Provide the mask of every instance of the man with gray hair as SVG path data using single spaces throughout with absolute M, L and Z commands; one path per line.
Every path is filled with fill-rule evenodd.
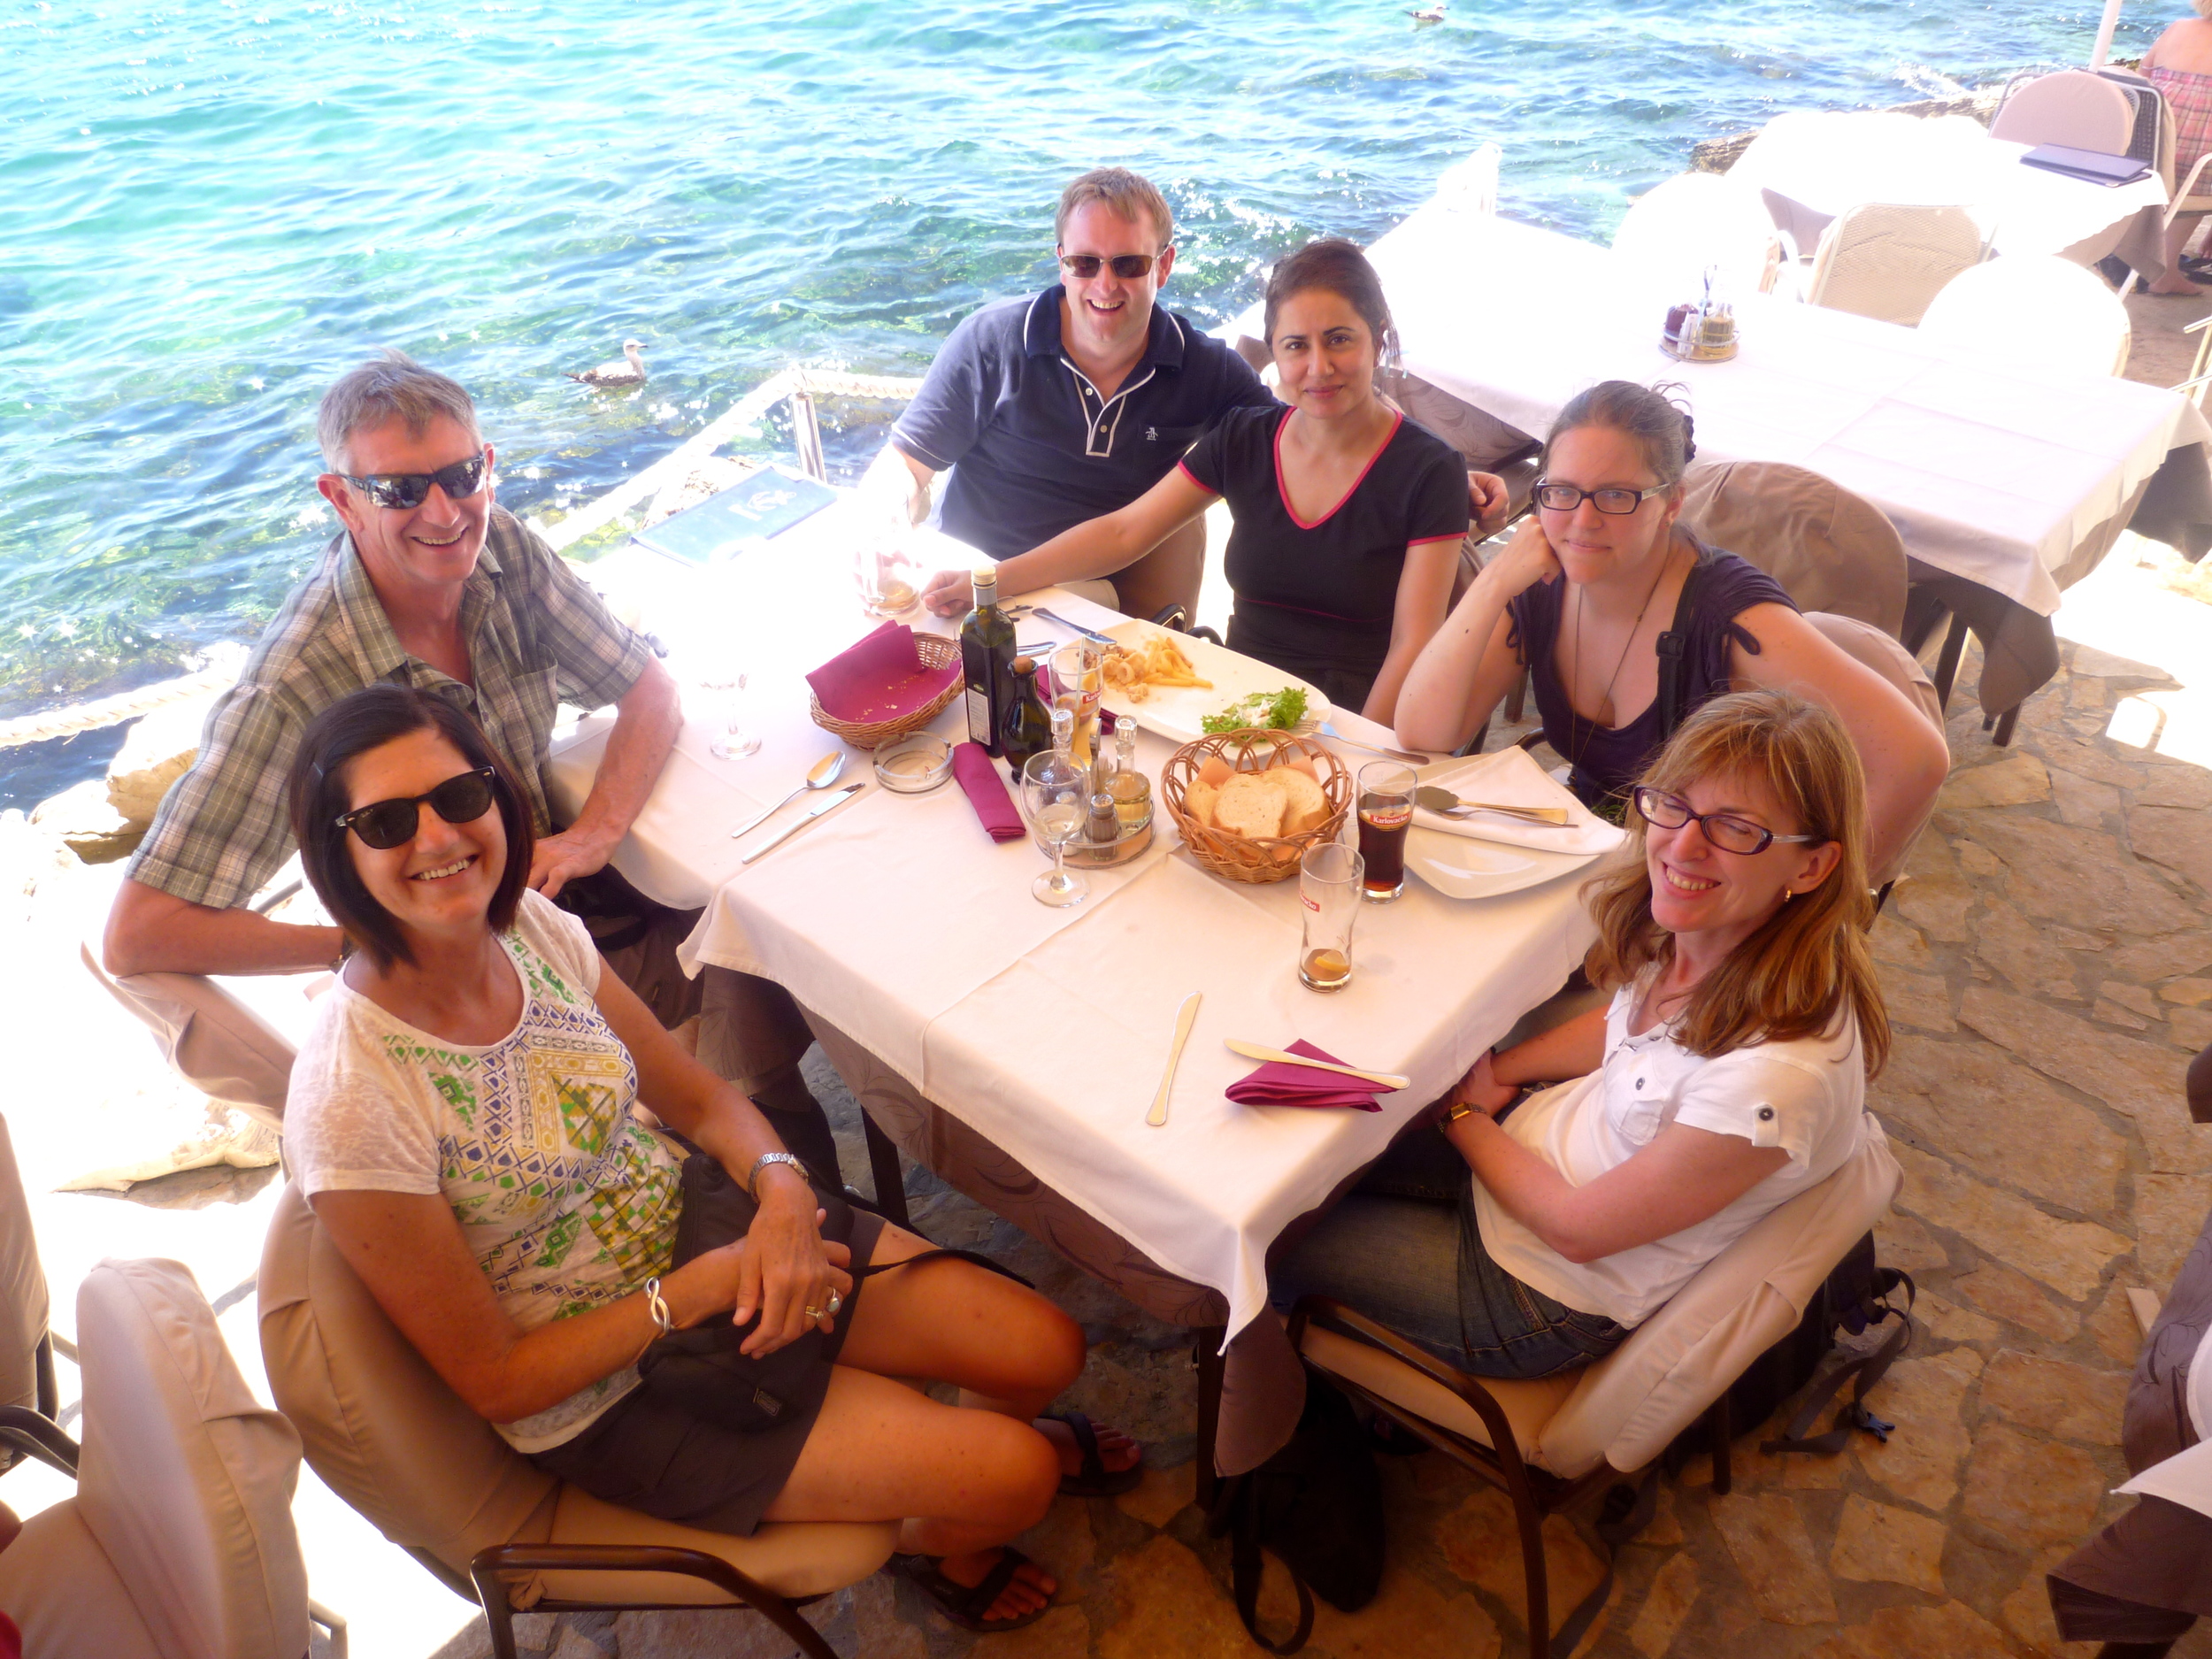
M 109 917 L 103 953 L 110 972 L 255 973 L 340 967 L 346 941 L 340 928 L 279 923 L 247 905 L 291 851 L 285 782 L 304 726 L 324 708 L 365 686 L 390 682 L 435 691 L 471 714 L 522 783 L 538 837 L 529 883 L 552 899 L 573 884 L 618 880 L 605 866 L 656 783 L 681 721 L 676 685 L 643 639 L 622 624 L 534 530 L 495 503 L 494 449 L 483 440 L 470 395 L 455 381 L 393 350 L 341 376 L 321 400 L 317 429 L 326 470 L 316 483 L 342 523 L 313 571 L 288 597 L 256 646 L 238 682 L 211 711 L 193 766 L 170 790 L 129 866 Z M 749 1088 L 793 1149 L 833 1179 L 836 1156 L 827 1126 L 796 1068 L 811 1034 L 788 995 L 765 979 L 718 973 L 704 996 L 715 1035 L 701 1056 Z M 542 780 L 558 702 L 591 709 L 613 704 L 618 712 L 594 786 L 572 823 L 555 831 Z M 701 987 L 664 972 L 639 990 L 667 1025 L 701 1009 Z

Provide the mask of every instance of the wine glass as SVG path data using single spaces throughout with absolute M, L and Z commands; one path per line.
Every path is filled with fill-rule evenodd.
M 759 751 L 760 739 L 746 728 L 741 718 L 742 696 L 749 682 L 746 674 L 730 668 L 714 665 L 698 671 L 695 682 L 707 695 L 710 711 L 705 722 L 711 733 L 708 752 L 716 759 L 731 760 L 747 757 Z
M 1089 892 L 1085 876 L 1064 868 L 1065 846 L 1083 833 L 1087 821 L 1087 775 L 1057 750 L 1033 755 L 1023 767 L 1022 784 L 1025 807 L 1031 823 L 1055 851 L 1055 867 L 1033 882 L 1033 895 L 1046 905 L 1062 909 L 1080 902 Z

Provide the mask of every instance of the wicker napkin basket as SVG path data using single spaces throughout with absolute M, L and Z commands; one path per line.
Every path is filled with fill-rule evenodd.
M 1338 838 L 1353 801 L 1354 782 L 1349 770 L 1333 754 L 1310 738 L 1279 730 L 1246 729 L 1206 737 L 1179 748 L 1166 762 L 1161 774 L 1161 795 L 1191 854 L 1206 870 L 1228 879 L 1260 885 L 1295 877 L 1305 849 Z M 1217 756 L 1237 771 L 1257 772 L 1301 757 L 1310 759 L 1331 811 L 1320 826 L 1294 836 L 1249 839 L 1198 823 L 1187 810 L 1187 791 L 1207 760 Z
M 906 714 L 875 722 L 853 722 L 833 717 L 825 710 L 818 696 L 810 692 L 810 715 L 815 724 L 856 748 L 868 750 L 927 725 L 964 691 L 964 680 L 956 676 L 941 694 L 924 705 Z M 918 634 L 915 637 L 916 653 L 926 668 L 941 669 L 956 661 L 961 654 L 957 640 Z

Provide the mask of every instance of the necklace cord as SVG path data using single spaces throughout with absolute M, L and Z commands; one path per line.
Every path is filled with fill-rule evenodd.
M 1673 535 L 1670 528 L 1668 547 L 1653 582 L 1622 647 L 1620 656 L 1598 702 L 1601 710 L 1609 704 L 1611 694 L 1641 626 L 1671 563 L 1675 549 Z M 1574 708 L 1569 686 L 1569 712 L 1578 724 L 1586 726 L 1568 762 L 1578 772 L 1580 757 L 1601 723 L 1594 718 L 1586 721 Z M 1576 611 L 1573 639 L 1576 672 L 1579 673 L 1583 660 L 1579 644 L 1584 606 L 1583 588 L 1576 587 Z

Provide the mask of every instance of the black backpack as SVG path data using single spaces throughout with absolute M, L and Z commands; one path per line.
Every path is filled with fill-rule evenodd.
M 1823 1383 L 1808 1394 L 1781 1437 L 1761 1443 L 1762 1451 L 1832 1454 L 1842 1449 L 1853 1432 L 1861 1429 L 1885 1441 L 1893 1426 L 1866 1410 L 1864 1397 L 1906 1348 L 1912 1330 L 1909 1310 L 1917 1292 L 1909 1274 L 1878 1265 L 1870 1231 L 1852 1248 L 1810 1300 L 1796 1328 L 1760 1356 L 1727 1391 L 1728 1418 L 1740 1432 L 1763 1425 L 1782 1403 L 1820 1374 Z M 1854 1355 L 1824 1371 L 1840 1331 L 1855 1337 L 1893 1317 L 1897 1325 L 1872 1351 Z M 1808 1438 L 1806 1432 L 1847 1381 L 1854 1383 L 1853 1394 L 1829 1432 Z M 1893 1306 L 1888 1299 L 1901 1286 L 1905 1294 L 1904 1307 Z
M 1303 1413 L 1291 1441 L 1256 1470 L 1224 1482 L 1210 1516 L 1209 1532 L 1231 1534 L 1233 1585 L 1239 1612 L 1255 1641 L 1276 1655 L 1294 1654 L 1306 1644 L 1313 1623 L 1313 1594 L 1348 1613 L 1366 1606 L 1379 1592 L 1384 1561 L 1384 1514 L 1379 1479 L 1365 1433 L 1344 1395 L 1309 1370 Z M 1256 1619 L 1263 1548 L 1273 1552 L 1289 1570 L 1301 1612 L 1295 1632 L 1280 1644 L 1262 1634 Z

